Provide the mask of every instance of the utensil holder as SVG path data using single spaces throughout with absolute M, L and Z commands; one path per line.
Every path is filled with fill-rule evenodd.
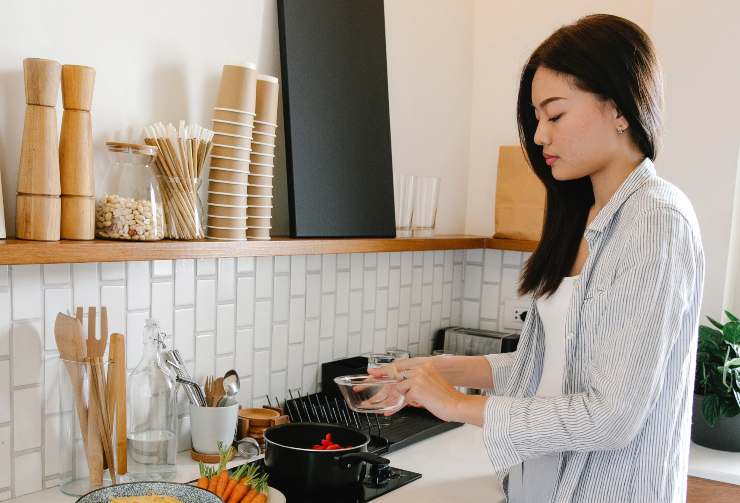
M 190 405 L 190 420 L 193 451 L 203 454 L 218 454 L 218 442 L 223 442 L 223 446 L 229 446 L 233 443 L 237 427 L 237 420 L 240 406 L 236 404 L 226 407 L 199 407 Z
M 90 414 L 91 392 L 90 367 L 88 363 L 60 359 L 58 369 L 58 391 L 60 412 L 58 425 L 59 429 L 59 449 L 58 453 L 60 480 L 60 488 L 63 493 L 72 496 L 81 496 L 94 489 L 112 484 L 107 471 L 102 471 L 103 463 L 101 458 L 98 472 L 92 472 L 88 461 L 87 444 L 92 440 L 89 436 L 89 422 L 95 419 Z M 115 364 L 104 362 L 101 367 L 104 375 L 116 370 Z M 102 446 L 98 451 L 103 453 Z

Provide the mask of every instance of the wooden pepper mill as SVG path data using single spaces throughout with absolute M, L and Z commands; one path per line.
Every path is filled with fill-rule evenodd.
M 96 71 L 91 67 L 75 65 L 63 65 L 61 75 L 63 103 L 64 108 L 59 147 L 59 157 L 61 180 L 61 239 L 90 240 L 94 239 L 95 223 L 95 193 L 91 115 L 90 112 Z
M 61 75 L 61 66 L 57 61 L 43 59 L 30 58 L 23 60 L 26 103 L 25 118 L 17 183 L 16 236 L 21 239 L 49 241 L 60 240 L 60 184 L 58 150 L 56 107 Z

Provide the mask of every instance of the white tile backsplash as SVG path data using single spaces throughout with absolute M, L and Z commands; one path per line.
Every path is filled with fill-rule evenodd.
M 11 295 L 9 289 L 0 289 L 0 357 L 8 355 L 10 350 L 11 318 Z
M 117 285 L 107 286 L 101 286 L 101 306 L 107 306 L 109 330 L 112 333 L 117 333 L 126 334 L 126 287 L 122 285 Z M 47 313 L 49 313 L 48 303 L 47 305 Z M 51 313 L 54 317 L 57 313 Z
M 254 277 L 239 277 L 237 281 L 237 326 L 254 325 Z
M 12 350 L 13 372 L 13 382 L 15 386 L 37 384 L 42 383 L 44 341 L 42 324 L 41 320 L 14 322 L 12 330 Z
M 174 345 L 179 351 L 184 361 L 193 361 L 195 354 L 195 314 L 193 308 L 182 308 L 175 310 L 175 314 Z
M 257 301 L 255 309 L 255 349 L 261 349 L 270 347 L 272 321 L 272 303 L 269 299 L 262 301 Z
M 213 279 L 198 279 L 196 290 L 196 329 L 198 332 L 215 330 L 216 319 L 215 315 L 216 303 L 216 281 Z
M 152 277 L 157 278 L 171 277 L 173 269 L 172 260 L 154 260 L 152 263 Z
M 61 312 L 66 314 L 73 309 L 72 296 L 72 290 L 69 288 L 46 288 L 44 292 L 45 298 L 45 324 L 44 329 L 45 341 L 44 345 L 46 350 L 56 350 L 56 345 L 54 331 L 54 326 L 56 315 Z
M 273 257 L 258 257 L 256 267 L 256 296 L 258 299 L 272 297 L 273 277 Z
M 217 319 L 216 342 L 216 352 L 218 355 L 231 354 L 234 352 L 235 344 L 235 313 L 233 304 L 217 305 Z
M 291 284 L 290 288 L 291 290 L 291 295 L 304 295 L 306 287 L 306 256 L 290 256 L 291 262 L 290 266 Z
M 74 302 L 76 306 L 83 306 L 87 307 L 99 305 L 98 272 L 98 264 L 92 263 L 84 264 L 73 264 L 72 269 L 72 276 L 74 296 Z M 136 264 L 143 264 L 147 266 L 146 281 L 141 283 L 141 288 L 146 290 L 146 292 L 141 292 L 142 302 L 148 302 L 149 295 L 148 288 L 148 262 L 140 262 Z M 136 288 L 140 285 L 137 282 L 138 279 L 134 274 L 132 284 L 132 288 Z
M 173 324 L 173 311 L 174 307 L 173 296 L 173 286 L 172 282 L 156 282 L 152 284 L 152 294 L 151 317 L 159 322 L 159 326 L 168 334 L 172 334 Z
M 41 268 L 37 265 L 12 266 L 12 304 L 13 320 L 19 320 L 35 318 L 41 318 L 43 309 L 41 281 Z
M 42 490 L 42 467 L 41 452 L 38 451 L 16 456 L 14 464 L 15 486 L 15 496 L 20 496 Z
M 150 306 L 150 272 L 149 262 L 140 262 L 129 262 L 127 269 L 128 310 L 148 309 Z M 75 281 L 75 301 L 76 305 L 85 305 L 77 301 L 77 284 Z
M 124 281 L 126 278 L 125 274 L 126 268 L 126 262 L 114 262 L 112 263 L 101 263 L 101 280 L 106 281 Z
M 444 251 L 245 258 L 11 267 L 3 284 L 0 266 L 0 425 L 0 495 L 10 487 L 15 495 L 40 489 L 43 475 L 49 484 L 58 470 L 56 442 L 58 418 L 58 360 L 53 343 L 53 319 L 57 312 L 73 308 L 78 300 L 108 307 L 110 329 L 126 333 L 128 369 L 135 367 L 141 357 L 143 324 L 150 315 L 159 319 L 197 378 L 235 367 L 243 380 L 239 398 L 244 405 L 264 403 L 266 393 L 283 398 L 288 388 L 308 394 L 318 389 L 321 362 L 394 347 L 428 352 L 434 332 L 441 327 L 462 322 L 472 327 L 496 328 L 500 303 L 515 293 L 522 253 L 506 254 L 497 250 Z M 32 472 L 39 477 L 19 480 L 19 474 Z M 187 426 L 187 416 L 179 422 Z
M 231 258 L 220 258 L 218 261 L 218 285 L 217 300 L 221 302 L 234 301 L 235 271 L 235 259 Z
M 42 415 L 38 412 L 42 410 L 43 397 L 41 388 L 38 386 L 28 388 L 20 389 L 13 392 L 13 439 L 14 451 L 20 451 L 34 448 L 41 447 L 42 443 Z
M 290 296 L 290 277 L 287 275 L 282 275 L 274 277 L 274 294 L 273 299 L 274 303 L 273 320 L 275 323 L 282 322 L 287 322 L 289 318 Z
M 195 263 L 193 259 L 175 260 L 175 305 L 182 306 L 193 305 L 195 301 Z
M 65 285 L 70 283 L 70 264 L 50 264 L 43 266 L 44 283 L 46 286 L 55 285 Z
M 10 363 L 7 359 L 3 361 L 0 361 L 0 423 L 5 423 L 11 420 L 11 398 L 10 391 L 11 387 L 10 372 Z
M 197 274 L 199 277 L 204 276 L 212 276 L 216 275 L 216 259 L 197 259 Z
M 255 257 L 239 257 L 237 261 L 237 273 L 254 273 L 255 267 Z
M 322 283 L 322 293 L 334 292 L 336 288 L 336 255 L 332 254 L 322 255 L 322 267 L 321 271 Z
M 297 297 L 291 299 L 290 304 L 289 338 L 290 343 L 296 343 L 303 342 L 305 326 L 305 297 Z
M 8 426 L 0 427 L 0 487 L 10 487 L 12 482 L 11 475 L 11 428 Z

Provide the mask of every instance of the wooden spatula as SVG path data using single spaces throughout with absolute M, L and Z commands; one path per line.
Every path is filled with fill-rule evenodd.
M 81 366 L 74 362 L 85 363 L 86 350 L 82 333 L 82 326 L 78 320 L 60 313 L 56 317 L 54 328 L 56 343 L 61 357 L 65 362 L 65 366 L 70 378 L 74 395 L 75 405 L 85 452 L 88 453 L 88 411 L 84 397 L 84 378 Z

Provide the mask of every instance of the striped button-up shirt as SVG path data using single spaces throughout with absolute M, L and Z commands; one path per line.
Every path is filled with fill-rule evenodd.
M 517 352 L 487 356 L 493 371 L 494 393 L 487 401 L 482 432 L 485 446 L 498 478 L 506 485 L 508 470 L 527 459 L 557 453 L 560 466 L 550 502 L 662 502 L 681 503 L 685 502 L 697 337 L 704 271 L 704 258 L 699 228 L 691 203 L 679 189 L 657 176 L 651 159 L 645 159 L 630 175 L 584 231 L 590 254 L 574 287 L 566 318 L 566 357 L 561 396 L 535 397 L 542 371 L 545 339 L 542 323 L 534 300 L 523 326 Z

